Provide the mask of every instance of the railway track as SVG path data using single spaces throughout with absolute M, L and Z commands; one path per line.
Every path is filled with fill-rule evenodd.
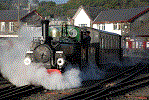
M 28 85 L 20 87 L 18 87 L 11 85 L 13 86 L 9 86 L 2 89 L 0 93 L 0 100 L 8 99 L 12 98 L 10 99 L 17 99 L 21 98 L 21 97 L 26 95 L 26 96 L 30 94 L 31 92 L 32 94 L 37 92 L 38 91 L 42 90 L 44 88 L 40 87 L 37 87 L 32 85 Z
M 120 93 L 121 91 L 125 91 L 131 88 L 137 87 L 137 86 L 145 84 L 148 82 L 149 82 L 149 74 L 144 77 L 139 77 L 144 70 L 147 70 L 147 65 L 137 64 L 136 66 L 132 66 L 132 68 L 125 71 L 119 74 L 105 80 L 103 80 L 99 82 L 94 85 L 89 87 L 84 88 L 83 87 L 81 91 L 69 96 L 62 98 L 61 99 L 61 100 L 78 99 L 102 99 L 111 98 L 109 97 L 117 94 L 115 93 Z M 9 98 L 14 99 L 12 98 L 17 99 L 18 97 L 25 96 L 29 96 L 27 95 L 33 94 L 39 91 L 43 90 L 43 87 L 37 87 L 30 85 L 31 86 L 27 86 L 29 85 L 21 87 L 11 86 L 6 87 L 2 89 L 1 88 L 0 95 L 0 100 Z M 145 67 L 142 67 L 143 66 Z
M 133 88 L 139 87 L 141 85 L 147 85 L 145 84 L 149 83 L 149 74 L 148 74 L 144 77 L 140 77 L 141 73 L 144 73 L 144 71 L 148 70 L 148 66 L 145 64 L 142 63 L 138 64 L 134 66 L 132 66 L 132 68 L 125 71 L 117 75 L 102 81 L 92 86 L 87 89 L 83 89 L 83 90 L 77 93 L 60 99 L 61 100 L 79 99 L 83 99 L 87 100 L 94 99 L 106 99 L 111 97 L 109 96 L 113 96 L 117 94 L 125 93 L 128 89 Z

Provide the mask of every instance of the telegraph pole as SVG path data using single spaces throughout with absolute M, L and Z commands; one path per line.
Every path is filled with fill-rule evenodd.
M 18 27 L 17 32 L 18 30 L 17 35 L 18 35 L 19 30 L 20 32 L 20 1 L 18 0 Z
M 20 4 L 19 0 L 18 1 L 18 25 L 20 25 Z

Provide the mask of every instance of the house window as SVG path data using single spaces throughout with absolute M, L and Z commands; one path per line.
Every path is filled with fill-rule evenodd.
M 87 27 L 87 24 L 79 24 L 80 27 Z
M 139 48 L 142 48 L 143 42 L 139 42 Z
M 132 42 L 132 48 L 135 48 L 135 42 Z
M 97 29 L 101 30 L 99 29 L 101 29 L 100 24 L 97 24 Z
M 137 41 L 136 43 L 136 47 L 137 49 L 139 45 Z
M 14 23 L 13 22 L 9 22 L 9 31 L 12 32 L 14 31 Z
M 113 30 L 117 30 L 117 23 L 114 23 L 113 26 Z
M 126 42 L 126 48 L 128 48 L 128 42 Z
M 4 33 L 5 29 L 5 22 L 1 22 L 1 31 L 3 31 Z
M 102 30 L 105 30 L 105 24 L 102 24 Z
M 125 25 L 124 28 L 128 28 L 128 25 Z
M 113 30 L 121 30 L 121 24 L 119 23 L 114 23 L 113 26 Z
M 118 30 L 121 30 L 121 24 L 118 24 Z

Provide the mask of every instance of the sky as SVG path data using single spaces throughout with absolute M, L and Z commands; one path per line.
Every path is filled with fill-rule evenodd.
M 65 3 L 69 0 L 38 0 L 41 1 L 53 1 L 57 3 L 58 4 Z

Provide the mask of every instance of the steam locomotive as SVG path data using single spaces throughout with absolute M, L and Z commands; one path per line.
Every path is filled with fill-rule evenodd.
M 27 51 L 26 56 L 24 62 L 27 66 L 28 65 L 33 62 L 36 63 L 42 63 L 48 69 L 57 69 L 63 72 L 65 68 L 64 68 L 70 61 L 72 65 L 73 64 L 76 64 L 81 65 L 82 58 L 83 59 L 87 59 L 87 53 L 86 55 L 82 55 L 81 49 L 83 49 L 82 46 L 82 42 L 85 46 L 87 44 L 81 40 L 85 39 L 84 38 L 86 32 L 87 31 L 76 26 L 69 26 L 66 24 L 61 25 L 63 26 L 49 26 L 49 21 L 47 20 L 43 20 L 41 21 L 42 25 L 42 37 L 40 38 L 34 38 L 31 45 L 30 50 L 31 51 Z M 90 39 L 88 42 L 89 43 Z
M 49 26 L 49 21 L 47 20 L 43 20 L 41 21 L 42 25 L 42 37 L 40 38 L 33 38 L 32 45 L 31 43 L 30 51 L 27 51 L 26 56 L 24 62 L 27 66 L 28 65 L 33 62 L 36 63 L 42 63 L 48 69 L 57 69 L 62 72 L 64 72 L 65 68 L 68 63 L 80 65 L 79 66 L 81 70 L 84 66 L 84 64 L 87 64 L 89 60 L 90 61 L 99 66 L 104 62 L 103 59 L 107 56 L 106 60 L 107 60 L 113 56 L 115 59 L 117 55 L 121 60 L 123 53 L 122 55 L 121 42 L 121 36 L 117 34 L 108 32 L 102 31 L 88 27 L 83 27 L 83 28 L 75 26 L 64 24 L 60 26 L 52 25 L 54 26 Z M 90 39 L 85 37 L 91 37 Z

